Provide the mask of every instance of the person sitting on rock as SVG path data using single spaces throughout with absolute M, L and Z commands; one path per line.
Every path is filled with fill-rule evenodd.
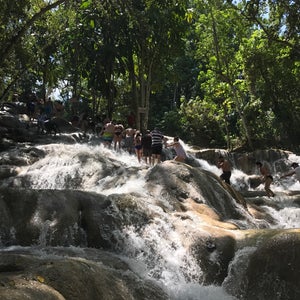
M 174 160 L 180 162 L 185 162 L 187 155 L 185 150 L 182 145 L 179 141 L 179 137 L 177 136 L 173 138 L 173 143 L 165 145 L 167 146 L 165 147 L 173 147 L 176 153 Z

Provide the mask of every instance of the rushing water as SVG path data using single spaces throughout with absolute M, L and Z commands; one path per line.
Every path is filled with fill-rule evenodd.
M 287 192 L 300 191 L 300 183 L 295 177 L 281 178 L 280 177 L 282 174 L 278 172 L 274 176 L 274 181 L 271 187 L 276 196 L 273 198 L 264 197 L 265 199 L 265 203 L 269 203 L 272 205 L 267 205 L 263 206 L 264 210 L 270 214 L 277 221 L 275 225 L 270 225 L 270 228 L 277 229 L 284 228 L 282 229 L 296 228 L 300 228 L 300 208 L 295 206 L 294 201 L 296 197 L 289 195 L 287 198 Z M 237 169 L 233 169 L 231 180 L 232 186 L 237 190 L 245 189 L 245 188 L 249 191 L 254 191 L 250 186 L 248 180 L 250 176 Z M 206 160 L 200 160 L 201 167 L 218 175 L 222 174 L 216 166 L 210 165 Z M 300 162 L 300 158 L 295 155 L 296 154 L 291 154 L 288 160 L 294 162 Z M 263 184 L 260 184 L 255 190 L 260 191 L 264 190 Z M 272 206 L 276 205 L 276 209 Z
M 145 163 L 140 164 L 135 156 L 122 151 L 116 152 L 99 145 L 87 145 L 79 144 L 75 145 L 51 144 L 39 147 L 47 152 L 46 156 L 29 167 L 24 167 L 18 177 L 26 177 L 32 189 L 75 189 L 107 195 L 113 194 L 134 193 L 142 195 L 149 211 L 158 216 L 150 223 L 141 230 L 131 226 L 125 227 L 122 232 L 117 233 L 125 241 L 119 255 L 131 265 L 132 269 L 144 277 L 156 280 L 162 284 L 168 292 L 171 299 L 179 299 L 192 300 L 201 299 L 205 300 L 234 299 L 225 292 L 222 286 L 204 286 L 199 284 L 203 275 L 202 271 L 182 242 L 178 234 L 174 229 L 174 218 L 157 207 L 145 188 L 146 181 L 144 176 L 149 168 Z M 276 195 L 271 201 L 281 208 L 275 209 L 267 205 L 263 208 L 277 221 L 271 228 L 300 228 L 300 208 L 296 208 L 293 204 L 293 198 L 284 196 L 287 190 L 300 190 L 300 184 L 292 178 L 282 180 L 276 180 L 272 187 Z M 224 281 L 224 286 L 230 281 L 231 275 L 236 268 L 246 264 L 248 254 L 254 251 L 254 248 L 245 248 L 237 253 L 230 266 L 229 277 Z M 238 169 L 233 169 L 232 184 L 234 188 L 239 189 L 241 185 L 251 190 L 247 181 L 249 176 Z M 51 225 L 50 221 L 43 224 L 39 242 L 42 247 L 47 245 L 46 236 Z M 220 176 L 220 170 L 215 166 L 209 164 L 203 160 L 199 160 L 201 167 Z M 299 161 L 299 157 L 293 156 L 290 160 Z M 74 248 L 73 251 L 81 252 L 81 248 Z M 80 233 L 84 244 L 84 232 Z M 257 190 L 263 190 L 263 186 L 259 186 Z M 74 233 L 80 229 L 73 227 Z M 103 159 L 104 155 L 106 157 L 105 164 Z M 200 219 L 194 222 L 202 222 Z M 9 249 L 1 249 L 6 252 Z

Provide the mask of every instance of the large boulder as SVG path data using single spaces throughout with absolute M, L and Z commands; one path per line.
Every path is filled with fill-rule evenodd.
M 61 300 L 65 299 L 72 300 L 79 300 L 86 299 L 93 300 L 104 299 L 108 300 L 133 299 L 150 300 L 155 299 L 162 300 L 168 298 L 165 292 L 156 284 L 152 281 L 143 279 L 135 274 L 124 261 L 112 254 L 99 250 L 86 249 L 81 249 L 80 255 L 84 257 L 75 257 L 79 254 L 69 249 L 49 249 L 36 249 L 36 253 L 24 250 L 20 251 L 8 251 L 0 254 L 0 296 L 1 300 L 22 300 L 26 299 L 37 300 Z M 94 260 L 84 258 L 85 254 L 90 257 L 94 257 Z
M 200 168 L 195 168 L 185 164 L 172 161 L 167 161 L 155 166 L 147 173 L 147 189 L 153 193 L 160 193 L 165 199 L 169 200 L 169 204 L 172 205 L 174 210 L 180 210 L 180 203 L 184 203 L 186 199 L 191 199 L 197 203 L 203 203 L 213 208 L 223 222 L 227 219 L 244 219 L 247 217 L 246 204 L 242 196 L 227 185 L 222 182 L 219 177 L 212 173 Z
M 7 245 L 12 244 L 16 244 L 26 246 L 34 245 L 53 246 L 68 246 L 72 245 L 79 246 L 86 246 L 96 248 L 113 248 L 117 242 L 112 233 L 114 230 L 118 230 L 127 223 L 131 223 L 139 218 L 145 222 L 146 218 L 135 209 L 127 221 L 122 214 L 123 213 L 112 215 L 112 211 L 123 210 L 125 215 L 127 209 L 134 205 L 134 198 L 130 201 L 131 196 L 115 195 L 107 196 L 86 192 L 67 190 L 33 190 L 10 188 L 1 188 L 0 204 L 1 210 L 0 231 L 2 242 Z
M 278 230 L 262 232 L 245 233 L 247 238 L 243 240 L 244 246 L 246 241 L 248 245 L 248 254 L 242 259 L 240 264 L 235 264 L 235 268 L 231 272 L 234 278 L 231 282 L 228 280 L 225 285 L 226 289 L 232 294 L 236 296 L 240 299 L 247 300 L 258 299 L 291 300 L 300 299 L 300 288 L 299 284 L 300 272 L 300 229 L 282 231 Z M 246 252 L 247 246 L 244 251 Z

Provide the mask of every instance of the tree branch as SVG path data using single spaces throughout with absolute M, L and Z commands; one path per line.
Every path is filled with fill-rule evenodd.
M 265 34 L 268 40 L 271 41 L 276 42 L 289 47 L 295 51 L 299 54 L 300 54 L 300 52 L 299 45 L 295 44 L 292 43 L 285 39 L 281 39 L 276 35 L 269 30 L 268 29 L 259 19 L 255 14 L 249 15 L 240 9 L 235 5 L 231 3 L 228 4 L 234 9 L 238 11 L 245 19 L 249 21 L 254 22 L 258 25 L 259 25 L 262 30 Z
M 68 0 L 57 0 L 57 1 L 44 7 L 38 12 L 29 19 L 27 23 L 25 23 L 23 27 L 18 31 L 16 35 L 12 37 L 5 48 L 1 50 L 1 54 L 0 54 L 2 65 L 4 61 L 5 61 L 12 51 L 17 43 L 18 43 L 25 34 L 26 32 L 34 23 L 37 20 L 47 12 L 65 2 L 70 1 Z

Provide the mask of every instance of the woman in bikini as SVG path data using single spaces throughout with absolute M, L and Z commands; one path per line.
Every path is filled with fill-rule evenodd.
M 123 139 L 123 136 L 124 128 L 122 124 L 118 124 L 116 125 L 115 126 L 114 135 L 113 139 L 114 145 L 114 150 L 117 150 L 117 146 L 119 151 L 121 148 L 121 143 Z
M 141 135 L 140 131 L 137 131 L 134 137 L 134 145 L 136 154 L 139 162 L 141 162 L 142 154 L 142 133 Z

